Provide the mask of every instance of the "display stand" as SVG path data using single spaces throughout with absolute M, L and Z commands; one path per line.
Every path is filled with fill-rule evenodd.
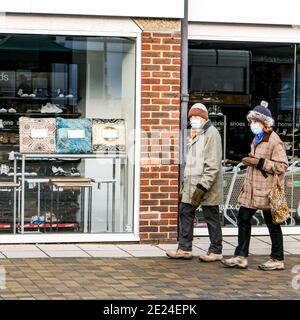
M 121 193 L 125 193 L 124 182 L 126 178 L 126 173 L 127 155 L 124 153 L 118 153 L 106 154 L 102 153 L 82 154 L 34 154 L 14 153 L 14 166 L 15 170 L 14 179 L 15 183 L 17 180 L 16 174 L 17 162 L 21 160 L 21 173 L 20 180 L 21 184 L 20 205 L 20 231 L 22 234 L 26 232 L 24 231 L 25 221 L 25 201 L 26 195 L 25 182 L 30 179 L 25 178 L 25 171 L 26 161 L 35 160 L 35 161 L 39 160 L 42 161 L 52 159 L 70 159 L 74 158 L 87 159 L 113 159 L 113 175 L 110 181 L 112 185 L 112 231 L 116 230 L 115 229 L 115 207 L 114 203 L 116 198 L 115 191 L 116 171 L 116 167 L 120 167 L 120 171 L 121 173 L 120 177 Z M 89 211 L 88 220 L 88 232 L 91 232 L 91 215 L 91 211 Z M 98 185 L 98 189 L 102 183 L 107 183 L 107 180 L 94 181 L 90 180 Z M 33 178 L 29 180 L 32 182 L 35 180 L 40 183 L 46 181 L 40 181 Z M 52 178 L 50 176 L 47 181 Z M 60 181 L 63 180 L 59 176 Z M 55 177 L 53 177 L 52 182 L 53 182 Z M 107 187 L 107 192 L 109 190 Z M 38 207 L 39 210 L 39 204 Z

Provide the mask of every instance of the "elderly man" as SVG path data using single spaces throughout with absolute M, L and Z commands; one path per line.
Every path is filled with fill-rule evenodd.
M 207 253 L 199 257 L 200 261 L 210 262 L 222 260 L 222 235 L 219 212 L 219 206 L 223 201 L 222 178 L 222 148 L 221 137 L 218 131 L 212 124 L 208 118 L 208 112 L 205 106 L 200 103 L 195 103 L 190 110 L 188 116 L 192 129 L 192 136 L 188 145 L 184 178 L 180 193 L 181 201 L 179 207 L 179 242 L 177 250 L 166 251 L 167 257 L 174 259 L 192 259 L 193 226 L 196 209 L 201 205 L 206 223 L 207 223 L 210 240 L 211 243 Z

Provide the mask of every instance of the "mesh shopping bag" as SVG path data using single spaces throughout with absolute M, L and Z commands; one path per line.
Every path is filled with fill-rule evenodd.
M 289 210 L 287 202 L 284 191 L 279 184 L 278 176 L 276 173 L 274 176 L 273 184 L 271 190 L 269 194 L 270 207 L 272 215 L 272 220 L 274 224 L 280 224 L 284 222 L 290 217 Z

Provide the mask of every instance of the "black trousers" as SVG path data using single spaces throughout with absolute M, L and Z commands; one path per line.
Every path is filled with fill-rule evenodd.
M 188 251 L 192 250 L 193 233 L 195 213 L 196 209 L 192 205 L 185 203 L 181 202 L 179 206 L 179 244 L 178 248 Z M 207 224 L 211 244 L 208 251 L 213 253 L 220 254 L 222 253 L 222 234 L 221 225 L 219 217 L 219 206 L 202 206 L 204 217 Z
M 252 209 L 244 207 L 240 207 L 238 215 L 238 245 L 235 251 L 235 256 L 242 256 L 247 257 L 249 253 L 249 249 L 251 233 L 251 219 L 257 209 Z M 271 258 L 279 260 L 284 260 L 283 241 L 283 237 L 280 225 L 273 224 L 270 210 L 265 210 L 267 211 L 263 211 L 264 219 L 268 228 L 270 235 L 272 245 L 271 250 Z

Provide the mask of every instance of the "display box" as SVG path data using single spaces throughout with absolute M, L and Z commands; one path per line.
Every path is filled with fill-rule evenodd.
M 20 153 L 56 153 L 56 118 L 38 118 L 20 117 L 19 120 L 20 142 Z
M 112 153 L 116 153 L 125 152 L 126 141 L 125 138 L 126 137 L 125 120 L 123 119 L 93 119 L 92 124 L 92 132 L 93 150 L 96 152 Z
M 90 119 L 66 119 L 58 117 L 56 123 L 57 127 L 56 138 L 56 152 L 64 154 L 67 153 L 73 154 L 74 153 L 79 154 L 92 153 L 92 139 L 91 137 L 92 133 L 91 126 L 92 124 Z

